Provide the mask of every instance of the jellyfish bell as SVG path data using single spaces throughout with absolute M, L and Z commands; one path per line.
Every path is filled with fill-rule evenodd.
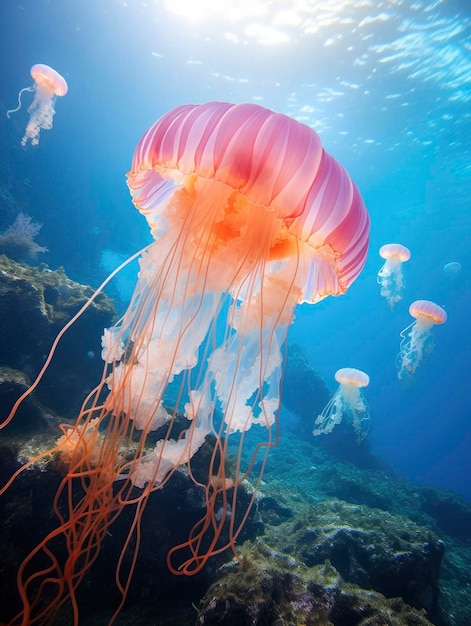
M 339 387 L 320 415 L 316 417 L 313 433 L 314 436 L 331 433 L 336 425 L 340 423 L 345 415 L 349 415 L 359 444 L 367 435 L 370 425 L 370 416 L 369 409 L 361 389 L 369 385 L 370 379 L 368 375 L 361 370 L 354 368 L 341 368 L 335 374 L 335 380 L 339 383 Z
M 453 262 L 446 263 L 443 268 L 444 273 L 448 275 L 449 276 L 455 276 L 461 271 L 462 267 L 461 263 L 457 261 L 451 261 Z
M 359 369 L 351 368 L 342 368 L 337 370 L 335 374 L 335 380 L 341 384 L 360 388 L 368 386 L 370 381 L 369 375 Z
M 379 251 L 379 255 L 384 259 L 394 262 L 405 262 L 409 260 L 411 255 L 410 250 L 401 244 L 395 243 L 390 243 L 382 246 Z
M 377 281 L 381 288 L 381 295 L 386 298 L 390 308 L 392 310 L 397 302 L 402 299 L 402 294 L 405 284 L 402 269 L 402 264 L 410 259 L 411 254 L 409 249 L 401 244 L 397 243 L 390 243 L 382 246 L 379 251 L 379 255 L 386 261 L 378 272 Z
M 417 300 L 412 303 L 409 308 L 409 313 L 416 320 L 400 333 L 402 339 L 399 354 L 396 361 L 398 369 L 398 377 L 405 380 L 414 374 L 424 356 L 427 346 L 432 347 L 431 336 L 433 326 L 442 324 L 447 321 L 447 314 L 445 310 L 434 302 L 427 300 Z
M 36 84 L 36 89 L 40 88 L 46 92 L 51 93 L 57 96 L 65 96 L 68 91 L 68 86 L 66 80 L 55 70 L 49 66 L 44 64 L 36 64 L 31 67 L 30 73 Z
M 422 324 L 424 326 L 429 326 L 442 324 L 446 322 L 447 318 L 447 314 L 445 310 L 434 302 L 427 300 L 417 300 L 412 303 L 409 308 L 409 312 L 412 317 L 416 318 L 418 324 Z
M 127 505 L 137 506 L 135 522 L 123 546 L 116 577 L 124 601 L 132 572 L 119 569 L 151 492 L 162 489 L 180 466 L 186 465 L 188 478 L 204 491 L 205 510 L 200 521 L 190 530 L 188 540 L 170 550 L 167 563 L 173 574 L 191 575 L 201 570 L 209 558 L 230 548 L 237 554 L 235 543 L 254 501 L 269 449 L 277 444 L 281 378 L 287 334 L 297 305 L 345 293 L 362 269 L 366 259 L 370 221 L 360 193 L 343 168 L 322 147 L 318 134 L 305 125 L 255 104 L 212 103 L 181 106 L 165 114 L 140 138 L 127 179 L 134 205 L 147 219 L 154 241 L 142 251 L 138 280 L 127 311 L 115 326 L 105 330 L 102 338 L 103 378 L 85 401 L 75 424 L 67 426 L 56 448 L 60 454 L 66 445 L 68 470 L 59 491 L 73 493 L 76 481 L 84 489 L 67 500 L 68 511 L 58 509 L 61 493 L 55 499 L 59 525 L 26 559 L 17 578 L 26 616 L 35 610 L 43 586 L 57 584 L 57 597 L 40 615 L 49 615 L 65 595 L 76 608 L 76 587 L 95 557 L 112 519 Z M 196 454 L 210 435 L 214 444 L 208 456 L 206 480 L 195 469 Z M 65 565 L 55 557 L 52 543 L 60 533 L 73 548 Z M 249 476 L 255 485 L 246 509 L 238 514 L 241 485 Z M 39 553 L 46 553 L 50 567 L 27 578 Z M 187 420 L 186 431 L 173 435 L 181 407 Z M 178 384 L 175 407 L 167 411 L 169 389 Z M 226 462 L 233 440 L 236 452 L 229 473 Z M 246 434 L 250 429 L 259 430 L 255 444 Z M 155 432 L 164 425 L 165 434 L 155 442 Z M 6 421 L 12 420 L 19 401 Z
M 25 146 L 29 138 L 32 145 L 37 145 L 39 142 L 40 131 L 51 129 L 55 112 L 54 106 L 56 97 L 66 95 L 68 91 L 68 86 L 66 80 L 55 70 L 49 66 L 44 64 L 36 64 L 31 67 L 30 73 L 34 81 L 34 86 L 23 88 L 18 95 L 18 106 L 14 109 L 7 111 L 7 116 L 17 111 L 21 108 L 21 100 L 22 94 L 26 91 L 30 91 L 34 92 L 34 98 L 32 103 L 28 109 L 30 116 L 25 133 L 21 141 L 21 145 Z

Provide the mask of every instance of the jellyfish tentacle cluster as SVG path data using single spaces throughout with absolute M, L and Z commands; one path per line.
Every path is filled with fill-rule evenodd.
M 127 179 L 134 205 L 146 217 L 154 240 L 141 255 L 138 281 L 128 309 L 116 325 L 104 331 L 102 344 L 105 367 L 102 380 L 88 397 L 74 425 L 67 427 L 57 446 L 68 466 L 60 491 L 69 494 L 67 512 L 56 509 L 60 524 L 26 560 L 29 572 L 36 554 L 41 551 L 50 556 L 51 567 L 25 579 L 23 567 L 18 578 L 25 615 L 34 611 L 38 601 L 31 588 L 33 580 L 40 594 L 46 578 L 57 582 L 57 597 L 42 614 L 51 613 L 66 595 L 75 602 L 75 590 L 94 557 L 110 524 L 124 506 L 136 506 L 135 523 L 122 549 L 128 549 L 150 493 L 164 486 L 177 468 L 185 464 L 189 478 L 204 491 L 205 510 L 200 521 L 190 530 L 188 540 L 170 550 L 167 563 L 174 574 L 192 575 L 201 570 L 210 557 L 234 546 L 256 495 L 269 449 L 277 443 L 281 379 L 287 335 L 297 305 L 345 293 L 364 267 L 369 239 L 369 217 L 360 194 L 343 167 L 325 152 L 316 133 L 307 126 L 257 105 L 214 102 L 201 105 L 182 105 L 164 115 L 140 138 Z M 52 557 L 51 541 L 61 533 L 73 548 L 67 568 Z M 194 457 L 209 435 L 213 437 L 206 478 L 193 471 Z M 236 516 L 240 483 L 251 476 L 255 488 L 246 509 Z M 123 575 L 118 564 L 117 580 L 124 599 L 133 567 Z M 188 422 L 187 430 L 174 437 L 173 433 L 181 406 Z M 163 427 L 165 434 L 155 443 L 149 444 L 150 434 Z M 234 457 L 229 474 L 225 463 L 231 449 Z M 259 431 L 252 441 L 247 433 L 251 428 Z M 77 483 L 82 496 L 74 495 Z
M 404 380 L 409 378 L 414 375 L 426 353 L 428 348 L 432 348 L 432 330 L 434 325 L 439 325 L 445 323 L 447 319 L 447 314 L 444 309 L 432 301 L 426 300 L 417 300 L 412 303 L 409 308 L 409 314 L 416 319 L 400 333 L 402 339 L 400 347 L 400 351 L 396 359 L 396 365 L 398 369 L 398 378 Z
M 335 375 L 335 380 L 339 383 L 339 387 L 322 412 L 316 419 L 313 434 L 315 436 L 331 433 L 335 426 L 341 423 L 344 416 L 349 416 L 359 444 L 367 436 L 371 422 L 369 408 L 361 390 L 364 387 L 368 386 L 370 380 L 368 375 L 363 371 L 353 368 L 340 368 Z

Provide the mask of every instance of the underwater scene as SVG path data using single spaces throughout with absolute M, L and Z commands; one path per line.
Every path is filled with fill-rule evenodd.
M 471 622 L 471 413 L 468 395 L 471 354 L 471 4 L 460 0 L 2 0 L 0 10 L 0 626 L 202 626 L 469 626 Z

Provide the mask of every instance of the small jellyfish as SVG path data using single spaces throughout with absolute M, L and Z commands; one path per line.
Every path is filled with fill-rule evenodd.
M 398 375 L 399 379 L 406 379 L 414 374 L 424 355 L 425 350 L 432 347 L 431 338 L 432 326 L 439 324 L 443 324 L 447 319 L 447 315 L 444 309 L 432 301 L 426 300 L 417 300 L 410 305 L 409 310 L 410 315 L 415 318 L 415 321 L 403 330 L 400 334 L 402 338 L 399 355 L 396 362 L 398 369 Z
M 377 277 L 377 281 L 381 286 L 381 295 L 387 299 L 391 311 L 395 304 L 402 299 L 402 294 L 405 284 L 402 269 L 402 263 L 410 259 L 411 254 L 408 248 L 398 243 L 390 243 L 382 246 L 379 251 L 380 256 L 386 261 L 379 271 Z
M 342 368 L 337 371 L 335 375 L 335 380 L 339 383 L 339 387 L 320 415 L 316 418 L 315 425 L 313 432 L 314 436 L 330 433 L 336 425 L 341 422 L 344 414 L 350 415 L 353 427 L 357 436 L 357 442 L 359 443 L 365 438 L 368 433 L 370 424 L 370 417 L 369 408 L 363 396 L 361 388 L 368 386 L 370 379 L 366 373 L 358 369 L 352 368 Z
M 56 96 L 65 96 L 68 90 L 68 85 L 64 78 L 52 68 L 47 65 L 41 64 L 34 64 L 30 71 L 31 75 L 34 80 L 34 86 L 23 88 L 18 95 L 18 104 L 17 108 L 7 111 L 7 117 L 21 108 L 21 96 L 26 91 L 30 91 L 35 93 L 33 101 L 28 110 L 30 116 L 25 133 L 21 141 L 21 145 L 25 146 L 29 138 L 33 146 L 39 144 L 39 135 L 41 129 L 47 130 L 52 128 L 52 123 L 55 112 L 54 105 Z
M 443 268 L 444 273 L 451 277 L 455 276 L 461 271 L 462 267 L 461 263 L 457 261 L 451 261 L 453 262 L 446 263 Z

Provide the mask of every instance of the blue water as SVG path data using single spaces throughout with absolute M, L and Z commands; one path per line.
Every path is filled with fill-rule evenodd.
M 112 265 L 149 242 L 148 227 L 131 203 L 125 181 L 136 143 L 144 131 L 163 113 L 176 105 L 210 100 L 253 101 L 292 116 L 318 130 L 325 148 L 345 166 L 362 191 L 372 219 L 371 246 L 365 269 L 346 296 L 299 308 L 290 338 L 303 344 L 311 364 L 335 391 L 334 372 L 342 366 L 356 367 L 368 372 L 372 380 L 365 393 L 372 415 L 370 446 L 409 479 L 455 490 L 471 501 L 469 448 L 471 444 L 469 391 L 471 279 L 471 107 L 471 13 L 466 0 L 365 2 L 360 0 L 263 2 L 156 0 L 141 1 L 3 0 L 0 7 L 0 130 L 7 152 L 0 154 L 0 184 L 9 189 L 27 213 L 44 225 L 37 241 L 50 249 L 41 259 L 53 267 L 63 265 L 71 278 L 97 286 Z M 15 107 L 18 90 L 31 84 L 29 69 L 35 62 L 51 65 L 67 79 L 70 93 L 57 100 L 53 129 L 41 133 L 39 147 L 19 146 L 27 120 L 28 93 L 24 108 L 7 120 L 5 111 Z M 398 381 L 395 365 L 402 330 L 412 321 L 407 311 L 410 301 L 429 298 L 447 309 L 448 322 L 433 330 L 434 352 L 417 370 L 413 385 L 407 388 Z M 406 283 L 404 298 L 392 313 L 380 295 L 375 275 L 381 266 L 378 247 L 393 240 L 408 246 L 413 255 L 405 267 Z M 445 274 L 443 265 L 458 260 L 463 267 L 457 275 Z M 124 299 L 133 280 L 127 275 L 116 289 Z M 12 216 L 0 216 L 0 231 L 10 225 Z

